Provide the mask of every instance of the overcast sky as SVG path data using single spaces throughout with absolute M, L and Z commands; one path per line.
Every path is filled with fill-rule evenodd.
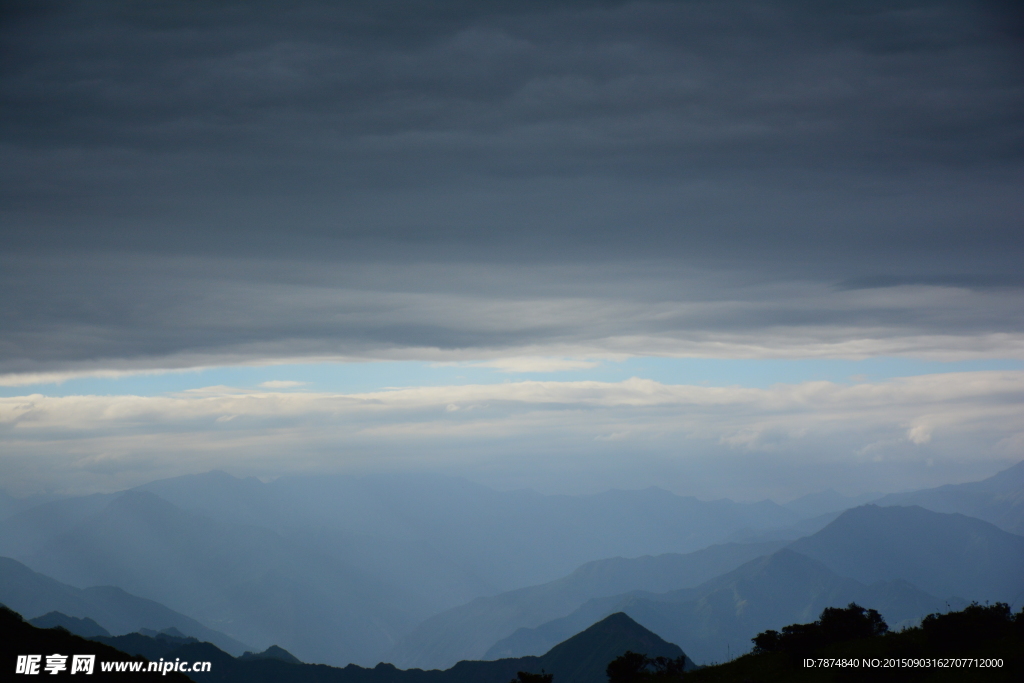
M 213 469 L 266 476 L 292 471 L 441 470 L 493 484 L 566 491 L 655 484 L 704 497 L 785 498 L 833 485 L 850 493 L 918 487 L 985 476 L 1024 457 L 1024 10 L 1018 2 L 689 2 L 386 2 L 34 2 L 3 2 L 0 29 L 0 480 L 10 492 L 109 490 L 163 476 Z

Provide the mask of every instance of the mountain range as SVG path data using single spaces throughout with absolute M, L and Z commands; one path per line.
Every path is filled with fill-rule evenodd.
M 1024 485 L 1024 462 L 986 480 L 880 499 L 884 501 L 917 499 L 933 507 L 867 505 L 837 512 L 848 499 L 827 492 L 787 504 L 702 501 L 653 488 L 582 496 L 549 496 L 527 491 L 500 492 L 455 478 L 402 475 L 287 477 L 268 482 L 216 472 L 158 481 L 128 491 L 48 501 L 9 515 L 0 525 L 0 559 L 0 598 L 33 618 L 55 611 L 80 619 L 90 618 L 111 633 L 168 628 L 215 643 L 232 654 L 279 645 L 303 661 L 370 665 L 383 659 L 403 667 L 451 667 L 461 660 L 538 655 L 618 611 L 682 646 L 698 661 L 718 660 L 745 651 L 754 632 L 814 617 L 822 607 L 856 601 L 879 610 L 893 625 L 969 600 L 1021 600 L 1024 537 L 1009 532 Z M 129 616 L 144 603 L 162 618 Z
M 587 563 L 562 579 L 493 596 L 478 598 L 466 604 L 443 612 L 423 622 L 388 653 L 386 659 L 400 667 L 442 668 L 464 659 L 492 659 L 486 654 L 494 643 L 521 628 L 530 628 L 568 614 L 593 598 L 615 595 L 631 590 L 658 592 L 694 586 L 737 567 L 747 561 L 779 549 L 784 542 L 768 542 L 755 544 L 720 544 L 687 554 L 666 554 L 628 559 L 614 558 Z
M 883 582 L 867 585 L 837 575 L 822 564 L 787 548 L 754 561 L 694 588 L 654 595 L 640 591 L 589 601 L 569 615 L 532 629 L 520 629 L 511 636 L 497 643 L 485 654 L 485 658 L 514 657 L 540 651 L 606 614 L 620 611 L 669 640 L 683 644 L 695 661 L 706 663 L 725 660 L 750 650 L 750 639 L 760 631 L 779 628 L 789 622 L 811 619 L 825 607 L 855 602 L 877 609 L 889 620 L 904 621 L 943 609 L 946 602 L 925 593 L 904 581 Z
M 658 593 L 644 589 L 643 579 L 633 578 L 634 589 L 620 594 L 589 599 L 576 609 L 546 623 L 520 627 L 482 653 L 484 659 L 537 654 L 608 613 L 623 611 L 650 629 L 682 645 L 698 661 L 724 660 L 729 654 L 741 654 L 749 649 L 749 639 L 758 632 L 814 617 L 822 608 L 855 602 L 879 610 L 891 624 L 909 623 L 927 614 L 964 604 L 966 599 L 1014 601 L 1024 594 L 1024 538 L 1004 531 L 991 524 L 957 514 L 942 514 L 915 507 L 881 507 L 869 505 L 848 510 L 819 532 L 692 587 Z M 525 589 L 478 602 L 495 606 L 488 610 L 467 610 L 473 603 L 430 619 L 412 634 L 429 643 L 476 643 L 489 618 L 530 591 Z M 537 588 L 550 606 L 566 604 L 562 594 L 579 595 L 560 581 Z M 753 552 L 757 546 L 734 546 L 734 552 L 745 550 Z M 660 558 L 651 558 L 648 564 L 656 567 Z
M 0 644 L 0 666 L 13 668 L 17 654 L 37 651 L 92 652 L 98 654 L 97 662 L 144 658 L 149 661 L 211 662 L 209 673 L 188 672 L 189 677 L 197 682 L 245 683 L 507 683 L 520 672 L 552 674 L 559 683 L 605 683 L 607 664 L 629 651 L 646 653 L 651 657 L 683 660 L 686 671 L 697 667 L 679 647 L 664 640 L 621 613 L 611 615 L 552 648 L 542 656 L 486 661 L 463 661 L 446 670 L 401 670 L 389 664 L 380 664 L 371 669 L 355 665 L 339 668 L 302 663 L 287 651 L 275 646 L 257 654 L 247 652 L 236 659 L 209 643 L 163 634 L 143 635 L 137 633 L 118 637 L 96 636 L 85 640 L 62 629 L 41 629 L 22 621 L 20 615 L 0 606 L 0 627 L 6 636 Z M 94 680 L 144 680 L 146 675 L 103 674 L 98 664 Z M 188 680 L 182 675 L 172 673 L 167 680 Z
M 277 642 L 304 660 L 337 664 L 378 662 L 406 634 L 427 617 L 477 597 L 555 579 L 590 561 L 611 557 L 697 550 L 743 528 L 787 526 L 799 516 L 771 502 L 743 504 L 725 500 L 706 502 L 656 489 L 608 492 L 590 496 L 547 496 L 528 491 L 500 492 L 455 478 L 396 476 L 283 478 L 267 483 L 213 472 L 156 482 L 129 491 L 53 501 L 16 514 L 0 522 L 0 552 L 64 583 L 80 586 L 111 585 L 161 603 L 239 641 L 263 648 Z

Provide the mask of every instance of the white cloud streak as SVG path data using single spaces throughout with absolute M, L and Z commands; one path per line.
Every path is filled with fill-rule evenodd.
M 845 386 L 825 381 L 775 385 L 767 389 L 671 385 L 635 378 L 620 382 L 513 382 L 489 385 L 414 387 L 355 394 L 262 391 L 212 387 L 165 396 L 25 396 L 0 399 L 0 440 L 6 453 L 1 461 L 6 470 L 25 469 L 25 460 L 44 453 L 80 473 L 121 465 L 118 477 L 131 479 L 133 471 L 178 473 L 209 465 L 278 472 L 290 468 L 370 470 L 396 458 L 407 466 L 440 467 L 506 458 L 511 451 L 597 461 L 608 447 L 643 457 L 687 458 L 686 452 L 717 450 L 735 454 L 772 454 L 781 467 L 796 464 L 807 450 L 829 450 L 818 459 L 829 462 L 908 457 L 927 447 L 929 457 L 962 455 L 958 449 L 969 439 L 976 458 L 1018 458 L 1024 422 L 1024 371 L 938 374 Z

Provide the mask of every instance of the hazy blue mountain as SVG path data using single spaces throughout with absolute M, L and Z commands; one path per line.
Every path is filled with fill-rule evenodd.
M 773 503 L 739 504 L 725 500 L 706 502 L 656 489 L 608 492 L 589 496 L 548 496 L 529 491 L 499 492 L 458 478 L 410 475 L 287 477 L 268 483 L 215 472 L 160 481 L 120 494 L 54 501 L 0 522 L 0 550 L 60 580 L 77 585 L 108 584 L 159 601 L 237 639 L 263 647 L 276 642 L 308 661 L 373 663 L 424 618 L 475 598 L 558 578 L 589 561 L 616 556 L 638 556 L 699 549 L 741 528 L 790 525 L 798 516 Z
M 782 506 L 802 516 L 815 517 L 829 513 L 839 513 L 847 509 L 869 503 L 881 497 L 881 493 L 866 493 L 855 496 L 845 496 L 832 489 L 805 495 L 784 504 Z
M 27 621 L 34 626 L 41 628 L 50 628 L 61 627 L 76 635 L 87 638 L 95 636 L 111 636 L 109 632 L 91 618 L 78 618 L 69 616 L 57 611 L 53 611 Z
M 904 579 L 930 593 L 941 597 L 958 596 L 970 600 L 1015 602 L 1024 596 L 1024 537 L 1008 533 L 987 522 L 962 515 L 937 513 L 914 506 L 910 507 L 865 505 L 847 511 L 818 533 L 793 543 L 789 547 L 824 564 L 839 574 L 865 582 Z
M 33 494 L 26 497 L 16 497 L 12 496 L 4 490 L 0 489 L 0 521 L 23 511 L 54 501 L 62 499 L 67 497 L 53 494 L 41 493 Z
M 220 522 L 196 513 L 183 511 L 150 492 L 130 491 L 112 498 L 104 508 L 82 520 L 78 527 L 50 539 L 25 560 L 32 566 L 65 582 L 79 584 L 113 584 L 185 612 L 239 640 L 263 647 L 276 642 L 298 653 L 303 659 L 341 664 L 373 658 L 393 644 L 393 633 L 412 627 L 408 595 L 400 589 L 327 556 L 313 552 L 271 530 L 256 526 Z
M 82 619 L 91 619 L 110 633 L 121 634 L 147 629 L 177 628 L 181 633 L 214 643 L 228 652 L 240 654 L 250 647 L 226 635 L 205 626 L 194 619 L 174 611 L 156 602 L 127 593 L 119 588 L 104 586 L 81 589 L 57 581 L 37 572 L 10 558 L 0 557 L 0 602 L 24 615 L 44 615 L 55 612 Z
M 40 496 L 35 496 L 28 498 L 16 498 L 0 488 L 0 521 L 25 510 L 35 507 L 48 501 L 48 499 Z
M 852 601 L 879 610 L 890 623 L 897 623 L 943 609 L 945 602 L 918 589 L 905 581 L 878 582 L 868 585 L 839 576 L 820 563 L 788 549 L 783 549 L 769 556 L 757 559 L 695 588 L 658 594 L 637 591 L 618 596 L 590 600 L 570 615 L 532 629 L 521 629 L 493 646 L 486 657 L 520 656 L 545 649 L 586 624 L 614 612 L 624 612 L 640 624 L 679 644 L 698 662 L 721 661 L 750 650 L 750 639 L 760 631 L 779 628 L 788 623 L 813 620 L 826 606 L 844 606 Z
M 613 491 L 587 496 L 544 495 L 531 491 L 498 491 L 457 478 L 428 475 L 400 475 L 285 477 L 265 484 L 255 479 L 239 479 L 217 472 L 158 481 L 139 488 L 155 493 L 183 509 L 202 512 L 214 518 L 256 524 L 274 530 L 406 586 L 423 586 L 423 596 L 434 601 L 432 613 L 460 604 L 473 598 L 558 579 L 588 561 L 618 556 L 629 557 L 696 550 L 724 540 L 730 533 L 742 528 L 772 528 L 795 524 L 801 516 L 769 501 L 745 505 L 726 500 L 706 502 L 654 488 L 637 491 Z
M 305 661 L 374 663 L 390 651 L 401 664 L 447 666 L 459 658 L 485 656 L 499 640 L 536 655 L 618 609 L 616 601 L 631 600 L 633 617 L 647 604 L 646 625 L 654 624 L 655 605 L 682 601 L 678 589 L 701 584 L 800 533 L 816 532 L 795 547 L 832 570 L 832 578 L 856 579 L 836 593 L 866 595 L 894 607 L 952 597 L 1013 600 L 1021 561 L 1019 538 L 980 521 L 922 511 L 906 517 L 874 518 L 859 509 L 807 518 L 769 501 L 752 504 L 696 500 L 654 488 L 580 496 L 550 496 L 528 491 L 499 492 L 458 478 L 405 475 L 286 477 L 268 483 L 215 472 L 154 482 L 127 492 L 50 501 L 0 520 L 0 551 L 69 584 L 119 586 L 87 589 L 34 614 L 57 610 L 76 617 L 89 616 L 112 632 L 122 632 L 81 607 L 84 594 L 89 596 L 88 608 L 138 594 L 196 618 L 207 626 L 263 649 L 276 642 Z M 1018 467 L 979 484 L 989 500 L 1012 500 Z M 759 549 L 724 546 L 688 556 L 679 555 L 743 534 L 776 540 Z M 750 625 L 742 620 L 721 633 L 739 632 Z M 740 611 L 756 613 L 758 606 L 743 604 Z M 785 617 L 796 622 L 806 616 L 795 612 Z M 817 594 L 800 599 L 816 606 Z M 706 599 L 693 593 L 684 602 Z
M 93 618 L 111 632 L 120 632 L 119 625 L 112 624 L 107 616 L 98 614 L 96 607 L 79 589 L 62 583 L 32 570 L 21 563 L 10 558 L 0 557 L 0 602 L 23 615 L 38 616 L 54 611 L 72 616 Z
M 962 514 L 984 520 L 1014 534 L 1024 535 L 1024 460 L 1015 465 L 983 481 L 943 486 L 914 492 L 891 494 L 878 499 L 875 503 L 882 506 L 900 505 L 905 506 L 915 505 L 937 512 Z
M 45 502 L 14 514 L 0 522 L 0 556 L 20 558 L 29 555 L 52 538 L 70 532 L 80 524 L 82 520 L 102 510 L 117 494 L 95 494 L 87 496 L 74 497 Z
M 814 533 L 820 530 L 829 524 L 840 515 L 841 511 L 825 513 L 802 520 L 792 525 L 768 529 L 745 528 L 732 533 L 728 538 L 729 542 L 752 544 L 750 543 L 790 542 Z
M 784 615 L 793 622 L 812 619 L 825 606 L 841 606 L 852 600 L 879 610 L 892 625 L 946 608 L 946 602 L 961 604 L 963 599 L 1015 602 L 1024 592 L 1024 538 L 1004 531 L 986 522 L 957 514 L 942 514 L 915 507 L 882 507 L 867 505 L 845 511 L 818 533 L 795 542 L 765 561 L 757 561 L 691 590 L 655 595 L 640 592 L 590 601 L 565 619 L 518 631 L 489 649 L 484 657 L 519 656 L 542 651 L 580 626 L 613 611 L 624 611 L 644 625 L 677 641 L 695 656 L 723 659 L 725 643 L 745 651 L 748 642 L 735 639 L 753 629 L 778 628 L 766 624 L 775 615 Z
M 427 619 L 385 656 L 387 660 L 401 667 L 438 668 L 448 667 L 463 659 L 481 659 L 494 643 L 523 627 L 533 627 L 570 613 L 591 598 L 615 595 L 631 590 L 661 592 L 697 585 L 755 558 L 779 549 L 783 541 L 757 544 L 723 544 L 686 554 L 667 554 L 629 559 L 614 558 L 587 563 L 565 577 L 545 584 L 518 589 L 490 597 L 482 597 Z

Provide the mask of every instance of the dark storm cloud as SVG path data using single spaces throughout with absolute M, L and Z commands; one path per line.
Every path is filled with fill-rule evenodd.
M 255 345 L 272 355 L 408 346 L 454 348 L 564 343 L 688 328 L 709 335 L 781 325 L 883 329 L 884 335 L 1015 333 L 1007 315 L 1020 282 L 1024 120 L 1024 65 L 1020 11 L 1014 3 L 920 2 L 625 2 L 71 3 L 4 3 L 0 200 L 5 259 L 3 312 L 2 369 L 29 369 L 59 362 L 225 352 Z M 742 272 L 744 304 L 737 309 L 621 320 L 622 328 L 555 315 L 512 325 L 480 325 L 461 319 L 443 269 L 411 271 L 399 302 L 389 279 L 418 259 L 455 263 L 456 293 L 538 303 L 537 288 L 570 309 L 571 279 L 546 269 L 541 280 L 504 275 L 497 286 L 464 274 L 475 264 L 587 266 L 573 271 L 576 284 L 609 300 L 632 300 L 638 271 L 608 264 L 656 259 L 667 271 L 642 298 L 645 304 L 728 301 Z M 846 291 L 896 285 L 943 285 L 988 292 L 980 308 L 961 302 L 944 311 L 915 299 L 901 306 L 836 304 L 818 293 L 792 295 L 785 306 L 754 292 L 753 283 L 795 280 Z M 709 293 L 680 273 L 698 266 L 734 283 Z M 288 278 L 306 278 L 287 292 L 267 260 L 287 257 Z M 324 272 L 366 262 L 380 264 L 347 279 Z

